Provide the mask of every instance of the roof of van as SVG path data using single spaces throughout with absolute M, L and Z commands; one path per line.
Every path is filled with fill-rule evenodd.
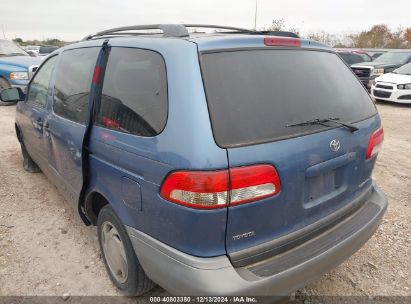
M 184 25 L 178 24 L 155 24 L 153 25 L 141 25 L 116 28 L 103 31 L 85 37 L 82 41 L 86 41 L 104 39 L 115 39 L 120 37 L 124 38 L 127 37 L 133 40 L 146 37 L 154 38 L 173 39 L 180 39 L 192 42 L 197 44 L 200 51 L 204 51 L 218 49 L 228 49 L 250 47 L 279 46 L 297 46 L 305 48 L 330 49 L 327 45 L 311 40 L 299 38 L 297 34 L 285 31 L 258 31 L 240 28 L 226 26 L 208 25 L 200 25 L 188 24 Z M 215 32 L 207 32 L 203 29 L 211 29 Z M 187 29 L 193 29 L 192 33 Z

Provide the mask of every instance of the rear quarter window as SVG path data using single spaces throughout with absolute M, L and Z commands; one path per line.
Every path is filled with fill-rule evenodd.
M 354 123 L 370 117 L 376 114 L 375 106 L 362 85 L 339 56 L 331 52 L 300 49 L 261 49 L 240 51 L 205 53 L 201 55 L 201 63 L 206 94 L 215 140 L 220 147 L 232 147 L 267 142 L 315 133 L 331 127 L 319 125 L 304 126 L 291 128 L 286 125 L 298 123 L 313 119 L 338 118 L 343 121 Z
M 166 68 L 165 63 L 162 56 L 154 51 L 130 48 L 113 47 L 110 53 L 106 69 L 103 86 L 101 101 L 97 122 L 101 126 L 118 131 L 135 135 L 148 137 L 158 135 L 163 129 L 166 123 L 168 111 L 168 102 Z

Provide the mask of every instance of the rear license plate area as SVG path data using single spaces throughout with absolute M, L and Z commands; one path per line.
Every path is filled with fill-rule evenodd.
M 345 191 L 344 180 L 344 174 L 346 166 L 342 166 L 333 170 L 323 172 L 315 176 L 308 177 L 306 178 L 304 196 L 304 208 L 310 208 L 320 204 L 329 200 L 340 194 Z

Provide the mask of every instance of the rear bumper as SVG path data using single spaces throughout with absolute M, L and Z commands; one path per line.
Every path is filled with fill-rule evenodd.
M 380 222 L 387 207 L 387 200 L 377 187 L 373 186 L 372 193 L 362 207 L 342 222 L 319 236 L 295 248 L 273 257 L 255 264 L 244 267 L 234 268 L 227 256 L 222 256 L 210 258 L 202 258 L 188 255 L 162 243 L 141 232 L 129 227 L 127 229 L 139 260 L 147 275 L 154 281 L 173 294 L 186 295 L 263 295 L 280 296 L 285 295 L 299 288 L 333 268 L 349 257 L 360 248 L 373 234 L 378 227 Z

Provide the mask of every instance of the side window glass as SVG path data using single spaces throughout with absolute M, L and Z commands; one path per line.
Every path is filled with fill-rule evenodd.
M 100 49 L 95 47 L 93 48 L 86 48 L 70 50 L 63 52 L 57 68 L 55 85 L 54 90 L 53 105 L 53 109 L 56 114 L 64 118 L 83 124 L 86 122 L 88 111 L 88 106 L 91 84 L 92 77 Z
M 166 71 L 165 63 L 161 55 L 153 51 L 129 48 L 122 48 L 118 47 L 111 50 L 106 69 L 103 86 L 100 109 L 97 120 L 97 124 L 104 127 L 131 134 L 148 137 L 157 135 L 162 131 L 166 124 L 168 109 L 167 84 Z
M 46 61 L 34 77 L 31 83 L 29 88 L 27 101 L 30 104 L 45 108 L 47 104 L 48 94 L 52 73 L 54 69 L 55 65 L 57 61 L 57 56 L 54 56 Z

